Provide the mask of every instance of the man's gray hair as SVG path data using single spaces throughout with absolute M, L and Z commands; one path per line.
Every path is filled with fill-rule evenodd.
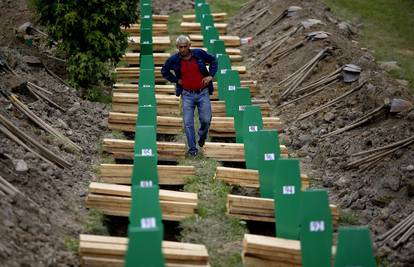
M 188 36 L 184 35 L 179 35 L 176 39 L 176 44 L 190 44 L 191 42 L 190 38 Z

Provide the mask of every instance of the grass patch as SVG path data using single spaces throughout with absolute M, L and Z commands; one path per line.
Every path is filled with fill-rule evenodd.
M 109 235 L 107 227 L 105 225 L 105 217 L 102 212 L 99 211 L 95 209 L 90 209 L 87 218 L 86 226 L 85 231 L 86 234 L 101 235 Z
M 325 3 L 333 9 L 336 13 L 345 18 L 354 22 L 358 23 L 362 22 L 364 26 L 359 38 L 362 44 L 370 48 L 377 59 L 381 61 L 397 61 L 401 69 L 389 72 L 393 77 L 399 79 L 404 79 L 409 81 L 410 90 L 414 95 L 414 35 L 412 29 L 412 25 L 414 25 L 414 8 L 412 0 L 397 0 L 393 1 L 385 0 L 324 0 Z
M 184 186 L 185 191 L 193 192 L 198 194 L 198 214 L 185 220 L 180 223 L 181 233 L 180 239 L 184 242 L 189 242 L 202 244 L 206 245 L 209 252 L 209 258 L 212 266 L 242 266 L 241 253 L 242 245 L 241 241 L 244 235 L 247 231 L 245 225 L 237 219 L 229 218 L 226 214 L 226 206 L 227 196 L 230 188 L 222 182 L 214 179 L 215 169 L 220 164 L 216 161 L 200 155 L 192 159 L 181 160 L 180 165 L 192 165 L 196 167 L 196 176 L 188 178 L 188 183 Z
M 75 254 L 77 254 L 79 250 L 79 240 L 75 238 L 69 236 L 65 236 L 64 241 L 64 245 L 67 251 L 69 251 Z
M 103 88 L 95 87 L 90 87 L 86 89 L 85 89 L 83 93 L 83 97 L 87 100 L 93 102 L 98 102 L 107 104 L 111 104 L 112 102 L 112 96 L 110 92 L 108 91 L 107 93 Z
M 359 219 L 358 215 L 354 213 L 341 210 L 340 212 L 339 223 L 341 225 L 358 225 L 359 223 Z

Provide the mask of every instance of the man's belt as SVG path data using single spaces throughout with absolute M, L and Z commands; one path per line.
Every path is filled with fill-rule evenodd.
M 209 87 L 205 87 L 205 88 L 193 90 L 194 89 L 187 89 L 183 88 L 184 90 L 190 93 L 195 93 L 196 94 L 200 93 L 204 90 L 208 88 Z

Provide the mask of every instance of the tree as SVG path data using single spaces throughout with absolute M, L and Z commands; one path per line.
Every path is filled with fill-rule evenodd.
M 128 26 L 136 21 L 136 13 L 138 0 L 113 0 L 109 1 L 101 0 L 60 0 L 56 1 L 48 0 L 31 0 L 32 4 L 36 9 L 39 15 L 40 22 L 46 25 L 49 33 L 52 38 L 58 42 L 59 48 L 63 50 L 68 56 L 68 70 L 71 81 L 76 85 L 85 87 L 92 84 L 97 84 L 109 77 L 109 71 L 110 67 L 117 63 L 127 47 L 127 34 L 120 31 L 120 26 Z

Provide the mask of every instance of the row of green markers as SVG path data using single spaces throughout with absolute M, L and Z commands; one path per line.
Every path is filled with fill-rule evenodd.
M 139 101 L 138 114 L 136 124 L 133 167 L 131 192 L 132 202 L 129 218 L 128 235 L 128 246 L 124 266 L 129 267 L 158 267 L 165 266 L 165 262 L 162 250 L 162 244 L 164 232 L 162 220 L 162 213 L 159 198 L 159 188 L 157 168 L 158 157 L 157 153 L 156 134 L 157 110 L 155 94 L 155 69 L 154 64 L 152 31 L 153 27 L 152 12 L 152 4 L 151 0 L 140 0 L 140 71 L 139 86 L 138 90 L 139 94 Z
M 260 190 L 261 197 L 275 199 L 276 237 L 301 241 L 302 265 L 306 267 L 327 267 L 332 265 L 333 226 L 327 191 L 320 189 L 301 190 L 300 163 L 298 159 L 281 159 L 277 130 L 264 130 L 262 116 L 260 108 L 252 105 L 250 89 L 241 87 L 239 73 L 231 69 L 230 59 L 226 52 L 224 42 L 219 39 L 219 31 L 215 28 L 209 5 L 203 0 L 196 0 L 195 5 L 196 20 L 201 24 L 201 32 L 203 36 L 203 43 L 210 53 L 216 55 L 219 66 L 217 76 L 219 100 L 225 101 L 226 115 L 235 119 L 236 142 L 244 144 L 246 164 L 246 168 L 259 170 Z M 338 232 L 338 242 L 333 264 L 336 267 L 369 267 L 376 266 L 372 248 L 372 243 L 368 227 L 339 227 Z

